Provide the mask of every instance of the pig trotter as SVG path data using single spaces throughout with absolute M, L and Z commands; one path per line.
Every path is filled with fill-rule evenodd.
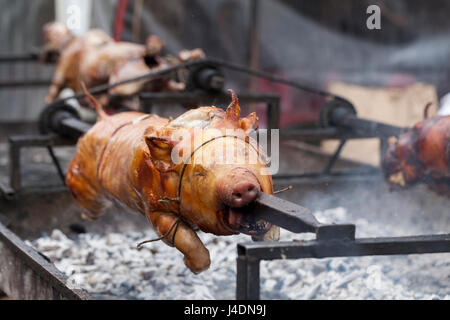
M 160 212 L 147 213 L 147 217 L 153 225 L 158 234 L 163 235 L 161 239 L 169 246 L 174 246 L 185 256 L 184 260 L 185 264 L 193 273 L 197 274 L 209 268 L 210 264 L 210 257 L 209 252 L 193 230 L 175 214 Z

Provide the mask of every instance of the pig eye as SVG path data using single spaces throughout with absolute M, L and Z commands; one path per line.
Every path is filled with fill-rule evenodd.
M 193 170 L 194 175 L 199 176 L 205 176 L 206 174 L 206 170 L 202 167 L 204 166 L 199 165 L 195 165 L 194 169 Z

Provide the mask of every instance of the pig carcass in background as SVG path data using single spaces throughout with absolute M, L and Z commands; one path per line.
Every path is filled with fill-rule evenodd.
M 160 56 L 164 45 L 161 39 L 154 35 L 148 37 L 145 45 L 126 42 L 116 42 L 104 32 L 97 29 L 91 30 L 82 36 L 74 36 L 62 23 L 52 22 L 45 25 L 43 29 L 44 49 L 41 59 L 46 62 L 57 62 L 52 82 L 45 101 L 49 103 L 56 99 L 64 88 L 70 88 L 76 93 L 82 92 L 80 82 L 84 82 L 88 88 L 106 84 L 111 84 L 138 77 L 144 74 L 163 69 L 184 62 L 202 58 L 206 55 L 199 49 L 181 51 L 177 57 Z M 110 109 L 117 109 L 123 107 L 136 110 L 138 106 L 136 102 L 128 100 L 140 91 L 162 91 L 177 92 L 185 90 L 185 84 L 164 76 L 150 82 L 141 81 L 116 87 L 110 90 L 100 98 L 101 104 Z M 88 105 L 88 101 L 82 101 L 82 105 Z

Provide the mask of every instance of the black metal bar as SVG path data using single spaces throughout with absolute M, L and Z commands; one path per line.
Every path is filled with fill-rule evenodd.
M 307 140 L 318 141 L 330 139 L 362 139 L 378 137 L 370 132 L 364 132 L 360 131 L 356 132 L 350 129 L 342 127 L 329 127 L 327 128 L 301 129 L 289 128 L 291 129 L 280 129 L 280 135 L 284 138 L 295 138 L 301 140 Z
M 315 233 L 320 224 L 314 217 L 309 209 L 302 207 L 290 202 L 265 193 L 261 193 L 257 200 L 253 211 L 255 215 L 255 219 L 263 219 L 285 229 L 296 233 L 307 232 L 311 232 Z
M 248 257 L 241 255 L 237 257 L 237 266 L 236 289 L 236 299 L 241 300 L 251 299 L 253 297 L 259 297 L 260 287 L 260 261 L 258 260 L 249 259 Z
M 44 146 L 57 146 L 72 145 L 73 141 L 68 140 L 58 136 L 54 134 L 50 134 L 46 135 L 15 135 L 9 137 L 9 143 L 16 147 L 37 146 L 35 147 Z
M 19 192 L 22 188 L 21 181 L 21 148 L 26 147 L 44 147 L 68 145 L 73 145 L 73 142 L 55 135 L 25 135 L 21 136 L 13 136 L 9 137 L 9 176 L 10 186 L 2 187 L 2 193 L 8 197 L 11 197 L 15 193 Z M 12 188 L 13 192 L 10 192 Z
M 357 131 L 361 131 L 365 133 L 365 134 L 369 134 L 378 137 L 384 137 L 397 136 L 407 129 L 401 127 L 389 125 L 384 123 L 359 118 L 354 116 L 343 118 L 337 122 L 341 126 L 347 127 Z
M 347 184 L 350 183 L 380 183 L 381 176 L 379 169 L 375 170 L 357 170 L 353 171 L 347 170 L 343 170 L 335 171 L 329 174 L 323 174 L 320 172 L 316 172 L 300 174 L 278 174 L 273 176 L 273 180 L 282 185 L 294 184 L 299 187 L 324 186 L 329 186 L 330 184 L 343 183 Z
M 230 101 L 230 95 L 226 93 L 211 94 L 207 93 L 192 93 L 188 92 L 184 93 L 153 93 L 148 92 L 140 94 L 140 99 L 143 111 L 147 113 L 150 111 L 153 103 L 164 103 L 168 104 L 172 103 L 187 104 L 228 104 Z M 267 129 L 278 129 L 280 126 L 280 117 L 279 100 L 280 98 L 278 94 L 266 93 L 240 93 L 238 96 L 241 103 L 263 102 L 267 104 Z
M 221 104 L 230 102 L 230 95 L 224 92 L 216 94 L 187 92 L 181 93 L 150 92 L 144 92 L 140 94 L 140 99 L 146 101 L 162 103 L 196 103 L 207 104 L 214 103 Z M 240 93 L 238 96 L 240 102 L 244 103 L 255 102 L 268 102 L 277 104 L 280 98 L 278 94 L 268 93 Z
M 279 129 L 280 127 L 280 117 L 281 119 L 280 112 L 280 107 L 278 102 L 274 103 L 268 103 L 267 108 L 267 128 L 271 130 L 272 129 Z
M 12 88 L 31 87 L 45 87 L 50 85 L 52 81 L 48 80 L 14 80 L 12 81 L 0 81 L 0 88 Z
M 4 198 L 8 200 L 10 200 L 14 199 L 15 193 L 14 189 L 9 185 L 3 184 L 5 183 L 0 182 L 0 195 Z
M 140 111 L 144 113 L 148 114 L 152 113 L 153 108 L 153 104 L 151 100 L 152 99 L 144 99 L 140 98 L 140 102 L 139 103 L 140 107 Z
M 50 156 L 57 170 L 59 176 L 63 184 L 65 185 L 65 175 L 58 159 L 55 154 L 53 149 L 51 146 L 47 146 L 47 149 Z
M 238 254 L 238 263 L 244 264 L 251 260 L 254 266 L 259 265 L 259 261 L 266 260 L 293 259 L 362 256 L 386 255 L 424 254 L 429 253 L 441 253 L 450 252 L 450 234 L 444 234 L 442 235 L 428 235 L 405 237 L 377 238 L 370 238 L 351 240 L 327 240 L 329 241 L 316 240 L 296 242 L 259 242 L 238 244 L 237 248 Z M 237 278 L 241 281 L 248 281 L 244 284 L 237 284 L 237 299 L 250 299 L 255 300 L 260 298 L 259 286 L 248 272 L 256 272 L 259 276 L 259 270 L 245 268 L 241 266 L 237 269 L 238 273 Z
M 450 252 L 450 234 L 442 234 L 440 235 L 428 235 L 400 237 L 363 238 L 354 240 L 342 240 L 326 241 L 314 240 L 298 242 L 257 242 L 242 244 L 238 244 L 239 248 L 238 252 L 245 255 L 249 258 L 259 260 L 293 259 L 308 258 L 318 258 L 360 256 L 387 255 L 421 254 L 430 253 L 441 253 Z
M 378 178 L 380 173 L 380 169 L 376 167 L 369 167 L 369 165 L 363 165 L 368 168 L 364 170 L 342 170 L 338 171 L 330 172 L 324 175 L 323 172 L 311 172 L 299 174 L 277 174 L 273 176 L 273 179 L 281 180 L 300 179 L 321 178 L 325 180 L 340 178 L 353 177 L 359 177 L 364 179 L 369 178 L 374 178 L 374 177 Z
M 38 60 L 38 54 L 36 53 L 27 53 L 29 54 L 25 54 L 5 55 L 0 55 L 0 63 L 4 63 L 23 62 L 33 62 Z
M 20 162 L 21 164 L 21 146 L 13 142 L 10 137 L 9 148 L 9 168 L 8 166 L 10 184 L 11 188 L 16 191 L 20 189 L 21 187 Z
M 355 225 L 326 225 L 318 222 L 309 209 L 303 207 L 296 204 L 269 194 L 261 193 L 255 202 L 252 212 L 256 219 L 262 219 L 280 227 L 295 233 L 309 232 L 316 233 L 318 238 L 337 239 L 354 239 L 355 229 Z
M 74 118 L 66 118 L 61 121 L 61 127 L 60 125 L 61 130 L 60 134 L 64 136 L 66 136 L 77 139 L 88 131 L 92 126 L 92 124 L 87 123 L 81 120 Z
M 298 129 L 292 128 L 280 130 L 280 136 L 287 138 L 296 138 L 302 140 L 313 140 L 342 139 L 355 139 L 378 138 L 386 138 L 397 135 L 403 132 L 406 129 L 368 120 L 355 118 L 352 120 L 348 120 L 340 122 L 338 121 L 336 125 L 325 128 L 303 129 Z
M 329 161 L 326 166 L 323 170 L 323 174 L 328 174 L 330 173 L 332 168 L 338 159 L 341 153 L 341 152 L 347 141 L 346 139 L 342 139 L 335 152 L 331 158 L 330 157 Z
M 371 120 L 363 119 L 357 117 L 356 112 L 351 104 L 349 105 L 336 101 L 331 107 L 325 107 L 325 111 L 328 112 L 329 121 L 328 125 L 332 125 L 349 129 L 354 133 L 359 133 L 369 135 L 376 137 L 384 137 L 397 136 L 406 130 L 403 128 Z

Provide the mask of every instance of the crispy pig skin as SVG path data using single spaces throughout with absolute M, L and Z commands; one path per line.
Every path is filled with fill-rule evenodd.
M 224 144 L 237 142 L 237 149 L 247 150 L 241 154 L 259 153 L 257 143 L 250 142 L 253 147 L 245 149 L 247 142 L 231 137 L 225 137 L 209 142 L 202 147 L 202 152 L 185 152 L 184 147 L 193 143 L 200 145 L 213 137 L 225 135 L 225 129 L 238 129 L 243 139 L 248 138 L 248 133 L 258 125 L 255 113 L 241 119 L 237 98 L 233 95 L 233 102 L 226 112 L 214 107 L 203 107 L 189 111 L 173 121 L 154 115 L 147 115 L 136 112 L 125 112 L 110 116 L 100 112 L 98 121 L 78 142 L 76 155 L 71 162 L 66 177 L 66 183 L 74 198 L 84 208 L 84 215 L 91 219 L 98 219 L 110 203 L 117 202 L 132 210 L 145 215 L 159 234 L 164 235 L 169 232 L 181 213 L 182 217 L 176 232 L 172 230 L 168 236 L 163 239 L 168 245 L 174 246 L 184 254 L 186 266 L 195 274 L 209 267 L 210 262 L 209 253 L 193 229 L 197 229 L 218 235 L 229 235 L 237 233 L 227 226 L 225 220 L 226 210 L 216 192 L 232 170 L 238 168 L 242 174 L 242 179 L 257 179 L 263 192 L 273 194 L 273 184 L 271 176 L 265 174 L 266 164 L 261 161 L 250 164 L 228 165 L 217 163 L 215 157 L 216 153 Z M 172 152 L 176 152 L 184 161 L 175 164 L 171 160 Z M 183 140 L 171 139 L 181 130 L 188 133 Z M 177 194 L 183 166 L 184 170 L 180 194 Z M 184 167 L 184 162 L 192 156 L 193 163 Z M 180 201 L 159 201 L 166 199 L 173 199 L 180 196 Z
M 391 145 L 383 160 L 383 167 L 385 175 L 392 186 L 397 187 L 406 187 L 414 184 L 418 182 L 423 182 L 427 184 L 434 190 L 441 194 L 450 196 L 450 116 L 439 116 L 426 119 L 418 123 L 409 131 L 401 135 L 395 143 Z

